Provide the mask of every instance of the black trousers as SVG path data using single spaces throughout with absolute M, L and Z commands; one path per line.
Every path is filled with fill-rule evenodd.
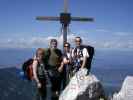
M 62 82 L 63 90 L 64 90 L 68 83 L 69 83 L 71 74 L 71 68 L 70 70 L 71 66 L 69 65 L 64 65 L 63 70 L 63 72 L 61 76 L 62 76 L 61 79 L 62 77 Z
M 44 78 L 39 78 L 39 80 L 42 86 L 41 88 L 37 88 L 36 100 L 46 100 L 46 79 Z
M 52 95 L 51 100 L 58 100 L 58 98 L 60 93 L 61 87 L 61 83 L 62 77 L 61 79 L 61 74 L 57 76 L 55 75 L 49 76 L 51 83 L 51 87 Z M 58 93 L 58 94 L 55 93 L 59 92 Z
M 54 92 L 58 91 L 59 93 L 61 86 L 61 76 L 59 77 L 50 77 L 50 79 L 52 87 L 51 88 L 52 92 Z

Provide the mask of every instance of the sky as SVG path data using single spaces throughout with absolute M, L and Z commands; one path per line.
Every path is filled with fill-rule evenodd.
M 93 17 L 95 21 L 93 22 L 71 22 L 69 29 L 68 40 L 70 43 L 74 44 L 74 40 L 73 40 L 75 36 L 81 36 L 83 39 L 83 43 L 92 45 L 97 48 L 126 49 L 133 49 L 133 19 L 132 21 L 133 15 L 133 11 L 132 13 L 133 8 L 132 3 L 133 5 L 133 0 L 68 0 L 68 5 L 69 9 L 68 10 L 71 14 L 72 16 L 89 17 Z M 49 39 L 54 38 L 58 39 L 59 45 L 62 45 L 62 41 L 61 28 L 60 22 L 41 21 L 37 21 L 35 18 L 38 16 L 59 16 L 60 13 L 63 12 L 64 0 L 0 0 L 0 48 L 23 48 L 44 47 L 48 45 L 48 43 Z

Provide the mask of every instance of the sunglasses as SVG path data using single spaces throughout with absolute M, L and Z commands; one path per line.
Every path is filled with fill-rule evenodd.
M 63 46 L 66 47 L 70 47 L 67 45 Z
M 75 42 L 82 42 L 80 40 L 76 40 Z

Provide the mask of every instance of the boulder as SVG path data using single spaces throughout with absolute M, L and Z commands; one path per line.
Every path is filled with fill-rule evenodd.
M 83 68 L 79 70 L 71 79 L 69 83 L 62 93 L 61 94 L 59 98 L 59 100 L 100 100 L 101 97 L 101 100 L 105 100 L 105 95 L 103 87 L 99 80 L 97 79 L 95 75 L 91 74 L 87 75 L 87 69 Z
M 112 99 L 110 100 L 133 100 L 133 76 L 127 76 L 124 81 L 121 89 L 119 92 L 114 94 Z

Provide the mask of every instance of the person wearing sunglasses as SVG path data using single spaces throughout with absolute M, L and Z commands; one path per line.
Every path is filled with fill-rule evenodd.
M 71 73 L 72 63 L 71 51 L 72 51 L 70 43 L 66 42 L 65 44 L 64 42 L 64 48 L 63 61 L 64 66 L 63 69 L 63 90 L 69 82 L 71 77 Z

